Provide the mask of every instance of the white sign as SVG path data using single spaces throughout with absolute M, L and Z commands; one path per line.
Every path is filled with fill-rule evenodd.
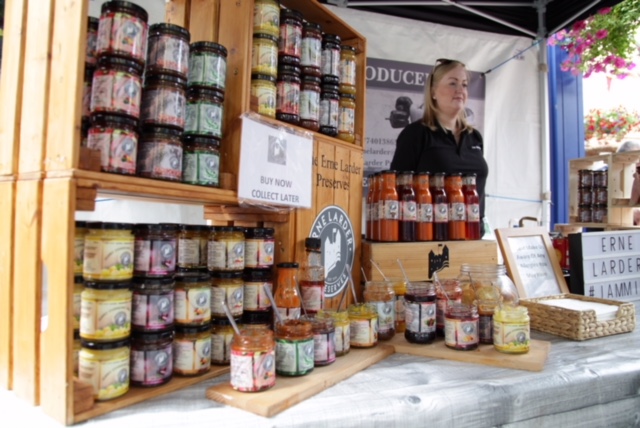
M 509 237 L 508 240 L 518 271 L 528 298 L 561 294 L 562 291 L 559 284 L 543 238 L 539 235 L 532 236 L 518 236 Z
M 313 144 L 312 134 L 308 133 L 309 137 L 296 134 L 286 127 L 277 127 L 259 122 L 247 116 L 243 116 L 240 160 L 240 171 L 238 189 L 238 200 L 247 200 L 274 205 L 310 208 L 312 195 L 312 178 Z

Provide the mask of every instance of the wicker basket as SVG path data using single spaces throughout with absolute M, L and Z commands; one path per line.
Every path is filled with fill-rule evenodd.
M 584 340 L 634 331 L 636 325 L 635 308 L 633 303 L 608 300 L 573 294 L 562 294 L 537 298 L 521 299 L 520 304 L 528 308 L 531 328 L 537 330 L 575 340 Z M 544 300 L 560 299 L 567 298 L 619 306 L 616 318 L 612 320 L 598 322 L 595 311 L 591 310 L 580 311 L 568 309 L 537 303 Z

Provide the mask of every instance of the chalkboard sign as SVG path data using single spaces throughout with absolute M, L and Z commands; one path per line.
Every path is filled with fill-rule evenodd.
M 496 229 L 496 235 L 509 274 L 517 288 L 521 298 L 532 298 L 569 293 L 559 262 L 546 229 L 539 227 L 525 227 L 520 228 Z

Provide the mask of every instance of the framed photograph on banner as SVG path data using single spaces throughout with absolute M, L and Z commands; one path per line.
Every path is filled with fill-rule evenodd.
M 522 228 L 514 228 L 496 229 L 496 235 L 505 263 L 508 272 L 518 290 L 520 298 L 532 298 L 569 293 L 561 268 L 547 230 L 541 227 L 524 227 Z

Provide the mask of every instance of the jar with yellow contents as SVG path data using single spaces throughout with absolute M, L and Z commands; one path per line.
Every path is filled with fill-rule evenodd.
M 389 281 L 367 281 L 365 287 L 363 294 L 366 302 L 371 304 L 377 309 L 378 315 L 378 340 L 389 340 L 393 338 L 395 334 L 395 293 L 393 283 Z
M 174 320 L 177 325 L 186 326 L 195 326 L 205 324 L 209 324 L 211 320 L 211 283 L 209 275 L 196 273 L 191 274 L 187 273 L 175 276 L 174 313 Z
M 493 338 L 494 348 L 499 352 L 516 354 L 527 353 L 530 349 L 530 319 L 527 308 L 523 306 L 517 306 L 506 304 L 495 308 L 493 316 Z
M 245 265 L 245 243 L 244 228 L 240 227 L 225 226 L 213 227 L 209 237 L 208 254 L 208 262 L 207 266 L 210 271 L 240 271 L 244 269 Z
M 74 275 L 82 275 L 83 271 L 83 267 L 84 245 L 85 237 L 88 233 L 87 222 L 85 221 L 75 221 L 74 254 Z
M 81 294 L 85 289 L 84 285 L 84 281 L 81 275 L 75 275 L 74 280 L 73 305 L 73 324 L 74 330 L 78 330 L 80 325 L 81 309 Z
M 217 318 L 222 318 L 226 317 L 225 304 L 233 317 L 239 320 L 243 314 L 243 290 L 244 282 L 242 278 L 243 271 L 237 271 L 235 272 L 211 272 L 211 279 L 212 290 L 211 301 L 211 316 Z
M 83 255 L 83 278 L 88 281 L 117 281 L 128 280 L 133 277 L 134 263 L 134 237 L 132 233 L 132 225 L 124 223 L 91 222 L 87 224 L 88 232 L 85 239 Z
M 234 334 L 234 331 L 228 319 L 223 319 L 221 318 L 212 320 L 211 339 L 211 363 L 218 365 L 226 365 L 230 364 L 231 346 Z
M 130 282 L 101 283 L 89 281 L 85 281 L 85 289 L 81 294 L 80 335 L 82 339 L 100 342 L 113 341 L 128 338 L 131 332 L 131 318 L 132 296 L 131 286 Z
M 79 379 L 93 386 L 94 398 L 98 401 L 110 400 L 121 396 L 129 390 L 130 352 L 129 340 L 126 339 L 105 343 L 88 340 L 82 340 L 79 355 Z
M 350 345 L 354 348 L 368 348 L 376 346 L 378 342 L 378 311 L 374 305 L 367 303 L 350 305 L 348 309 L 348 314 L 350 322 Z

